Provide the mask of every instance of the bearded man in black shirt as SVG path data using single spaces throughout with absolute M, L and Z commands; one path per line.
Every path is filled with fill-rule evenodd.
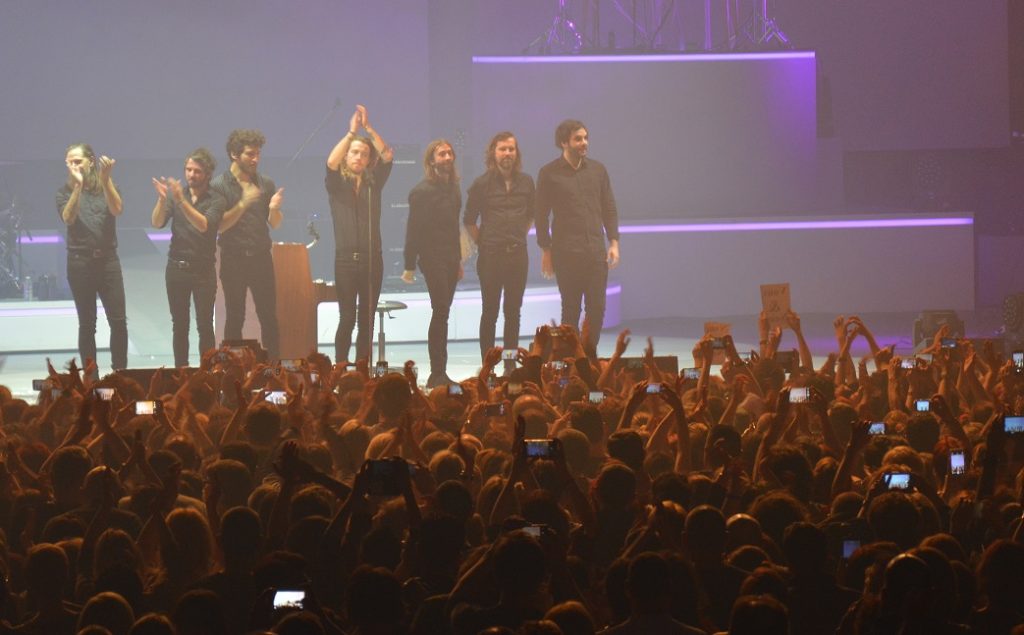
M 190 299 L 194 301 L 199 342 L 200 355 L 215 347 L 213 312 L 217 284 L 215 270 L 217 233 L 225 208 L 224 198 L 209 188 L 217 163 L 207 148 L 198 148 L 186 157 L 184 168 L 186 186 L 174 178 L 154 178 L 153 182 L 158 198 L 152 212 L 151 223 L 154 228 L 163 228 L 171 220 L 171 239 L 165 276 L 168 301 L 172 320 L 172 337 L 175 367 L 189 366 Z
M 402 280 L 410 285 L 414 280 L 414 272 L 418 264 L 425 278 L 431 303 L 432 315 L 428 331 L 428 347 L 431 370 L 426 387 L 453 383 L 446 373 L 447 357 L 448 319 L 457 283 L 462 277 L 460 230 L 461 195 L 458 174 L 454 164 L 455 154 L 451 143 L 443 139 L 436 139 L 428 145 L 423 158 L 424 178 L 409 194 L 409 212 L 404 257 L 405 264 Z
M 225 299 L 224 339 L 241 339 L 245 316 L 245 303 L 247 291 L 251 290 L 261 329 L 261 342 L 271 359 L 279 358 L 279 336 L 276 308 L 276 285 L 271 249 L 270 228 L 277 228 L 282 221 L 283 188 L 277 189 L 273 181 L 257 171 L 265 138 L 258 130 L 236 129 L 229 136 L 226 147 L 231 163 L 229 170 L 214 179 L 210 187 L 225 199 L 227 208 L 220 223 L 220 277 Z
M 589 138 L 586 126 L 581 121 L 569 119 L 560 123 L 555 132 L 556 145 L 562 150 L 561 156 L 541 168 L 537 182 L 537 241 L 542 250 L 542 272 L 546 277 L 556 277 L 562 301 L 561 323 L 578 328 L 584 300 L 590 336 L 584 345 L 589 355 L 595 355 L 604 317 L 608 270 L 619 264 L 619 231 L 616 205 L 605 165 L 587 157 Z

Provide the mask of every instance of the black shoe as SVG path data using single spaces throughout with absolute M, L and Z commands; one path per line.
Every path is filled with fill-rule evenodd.
M 433 388 L 437 386 L 444 386 L 456 383 L 447 376 L 446 372 L 442 371 L 443 372 L 432 372 L 429 377 L 426 383 L 427 388 Z

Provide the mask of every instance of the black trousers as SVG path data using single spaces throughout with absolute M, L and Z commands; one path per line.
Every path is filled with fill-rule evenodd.
M 240 253 L 226 253 L 221 250 L 220 277 L 225 299 L 225 320 L 224 335 L 225 339 L 241 339 L 245 316 L 245 304 L 247 291 L 251 290 L 254 303 L 261 330 L 261 343 L 271 359 L 279 359 L 279 334 L 276 310 L 276 284 L 271 251 Z
M 448 320 L 458 280 L 459 260 L 425 260 L 421 258 L 419 266 L 426 283 L 431 304 L 432 315 L 428 330 L 428 349 L 430 361 L 431 374 L 446 372 L 448 354 L 447 350 L 448 334 Z
M 521 310 L 527 279 L 529 261 L 526 246 L 520 245 L 510 250 L 489 248 L 480 248 L 477 263 L 477 271 L 481 289 L 482 307 L 479 329 L 481 357 L 495 344 L 495 334 L 499 308 L 503 308 L 504 323 L 503 334 L 503 349 L 517 349 L 520 327 Z
M 79 323 L 78 334 L 79 363 L 83 368 L 87 359 L 94 359 L 99 366 L 95 337 L 97 318 L 97 296 L 102 304 L 110 330 L 111 367 L 116 370 L 127 368 L 128 343 L 125 294 L 121 266 L 116 252 L 91 253 L 68 252 L 67 269 L 67 278 L 74 300 Z
M 590 326 L 590 341 L 582 343 L 588 352 L 596 351 L 604 318 L 606 303 L 606 291 L 608 275 L 608 266 L 606 261 L 590 254 L 566 252 L 561 253 L 552 251 L 552 262 L 562 302 L 561 323 L 580 327 L 580 316 L 585 303 L 586 316 Z
M 168 303 L 172 321 L 172 338 L 175 367 L 189 366 L 189 337 L 191 304 L 195 304 L 196 323 L 199 339 L 200 359 L 202 354 L 216 346 L 213 317 L 217 284 L 215 270 L 213 264 L 201 264 L 184 267 L 176 261 L 169 261 L 165 273 L 165 278 Z
M 362 260 L 342 259 L 336 256 L 335 265 L 335 277 L 336 291 L 339 307 L 339 321 L 335 338 L 335 349 L 336 363 L 347 361 L 352 342 L 354 329 L 358 323 L 355 359 L 369 359 L 372 341 L 376 309 L 381 291 L 383 275 L 382 255 L 379 253 Z

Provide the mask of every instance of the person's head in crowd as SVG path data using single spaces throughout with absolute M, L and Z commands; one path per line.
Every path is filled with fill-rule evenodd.
M 934 548 L 942 552 L 950 562 L 956 561 L 967 563 L 968 559 L 963 547 L 957 539 L 948 533 L 935 533 L 925 537 L 921 542 L 919 546 Z
M 1019 606 L 1024 593 L 1024 545 L 1010 540 L 1001 539 L 995 541 L 986 548 L 977 567 L 978 591 L 991 608 L 1003 610 Z
M 787 491 L 800 501 L 805 503 L 810 500 L 812 488 L 812 472 L 811 467 L 803 453 L 797 447 L 780 445 L 771 447 L 765 459 L 768 468 L 783 485 Z
M 762 565 L 767 565 L 771 564 L 771 558 L 767 552 L 760 547 L 752 545 L 743 545 L 730 551 L 724 561 L 729 565 L 745 571 L 751 572 Z
M 434 509 L 439 513 L 453 517 L 463 524 L 469 521 L 474 512 L 474 504 L 472 494 L 460 480 L 449 480 L 440 484 L 435 491 L 433 503 Z
M 882 613 L 906 620 L 929 615 L 934 608 L 934 590 L 928 566 L 920 557 L 907 553 L 901 553 L 892 559 L 886 567 L 881 591 Z
M 133 625 L 129 632 L 129 635 L 176 635 L 175 627 L 170 618 L 162 614 L 156 613 L 148 613 L 138 619 Z
M 828 422 L 840 443 L 844 445 L 849 441 L 853 425 L 859 418 L 855 409 L 848 404 L 837 402 L 830 407 L 828 413 Z
M 426 456 L 431 458 L 438 452 L 449 449 L 455 441 L 455 436 L 446 432 L 439 430 L 434 430 L 425 436 L 420 443 L 420 446 Z
M 763 536 L 760 524 L 754 517 L 744 513 L 738 513 L 729 517 L 726 523 L 726 550 L 730 551 L 746 545 L 755 546 L 761 546 L 763 542 Z
M 629 564 L 626 582 L 626 587 L 633 616 L 660 614 L 669 612 L 672 597 L 671 585 L 666 583 L 670 578 L 671 572 L 667 561 L 659 553 L 645 552 L 635 557 Z
M 418 575 L 442 575 L 454 578 L 460 559 L 460 555 L 465 545 L 465 523 L 454 517 L 446 515 L 436 515 L 423 519 L 420 525 L 415 550 L 416 555 L 415 560 Z
M 244 506 L 237 506 L 229 509 L 221 516 L 219 542 L 225 561 L 226 569 L 232 570 L 238 567 L 250 568 L 258 554 L 262 539 L 261 521 L 257 513 L 248 507 Z
M 690 506 L 690 494 L 689 483 L 685 477 L 673 471 L 656 476 L 652 479 L 651 488 L 651 494 L 652 500 L 669 500 L 676 503 L 685 509 Z
M 77 515 L 70 513 L 66 513 L 50 518 L 45 524 L 41 533 L 41 538 L 43 542 L 50 543 L 56 543 L 68 539 L 84 537 L 86 529 L 85 522 Z
M 429 463 L 429 469 L 436 483 L 444 484 L 446 481 L 459 480 L 467 465 L 460 456 L 451 450 L 444 449 L 434 454 Z
M 610 435 L 606 443 L 608 457 L 621 461 L 636 473 L 643 471 L 645 455 L 644 442 L 638 433 L 632 430 L 618 430 Z
M 61 601 L 68 576 L 69 568 L 69 563 L 64 551 L 52 544 L 45 543 L 34 546 L 28 551 L 24 566 L 25 584 L 29 599 L 40 605 L 52 605 Z
M 604 424 L 600 413 L 597 407 L 591 404 L 570 409 L 570 427 L 584 433 L 587 437 L 592 447 L 600 446 L 604 440 Z
M 198 469 L 201 460 L 198 450 L 193 442 L 183 435 L 174 435 L 165 442 L 164 449 L 171 452 L 176 455 L 184 470 L 194 470 Z
M 739 597 L 733 605 L 729 625 L 729 635 L 789 635 L 789 612 L 785 605 L 776 599 L 768 595 L 748 595 Z
M 320 539 L 324 534 L 330 522 L 329 517 L 314 515 L 300 518 L 291 522 L 287 531 L 284 545 L 287 550 L 300 555 L 310 562 L 314 562 L 322 553 Z
M 627 581 L 630 559 L 619 557 L 609 565 L 605 574 L 604 585 L 605 600 L 607 601 L 613 624 L 623 622 L 629 617 L 631 610 L 627 586 Z
M 549 573 L 546 553 L 537 540 L 521 531 L 513 531 L 502 536 L 494 548 L 493 574 L 495 582 L 503 598 L 521 597 L 530 597 L 537 593 L 545 582 Z
M 642 470 L 652 479 L 664 474 L 673 472 L 675 462 L 675 458 L 666 452 L 655 450 L 655 451 L 647 453 L 643 463 Z
M 918 544 L 922 538 L 921 529 L 921 514 L 914 502 L 905 494 L 890 491 L 880 495 L 870 502 L 867 515 L 868 522 L 877 540 L 894 542 L 904 550 L 912 548 Z
M 726 535 L 726 522 L 720 510 L 710 505 L 700 505 L 689 512 L 686 516 L 684 535 L 686 547 L 692 558 L 696 561 L 713 561 L 720 560 L 724 554 Z
M 126 600 L 117 593 L 109 592 L 101 592 L 91 597 L 83 607 L 78 619 L 77 628 L 80 632 L 85 626 L 96 625 L 104 627 L 113 635 L 127 635 L 135 621 L 135 617 L 132 608 Z
M 246 505 L 253 489 L 253 472 L 242 462 L 234 459 L 222 458 L 215 461 L 208 466 L 206 472 L 208 481 L 216 482 L 220 489 L 219 508 L 221 512 L 237 506 L 242 506 Z
M 300 519 L 312 516 L 320 516 L 330 518 L 333 514 L 333 505 L 335 498 L 327 489 L 320 485 L 312 484 L 304 487 L 293 495 L 289 512 L 290 522 L 294 523 Z
M 889 471 L 909 471 L 915 474 L 927 477 L 929 470 L 927 470 L 921 455 L 908 445 L 899 445 L 892 448 L 886 452 L 882 459 L 882 468 Z
M 526 495 L 521 504 L 522 515 L 529 523 L 544 525 L 551 528 L 564 543 L 568 545 L 570 528 L 570 519 L 563 508 L 559 505 L 558 498 L 551 493 L 543 490 L 534 490 Z
M 782 547 L 787 562 L 794 577 L 807 579 L 825 574 L 825 565 L 828 558 L 828 540 L 824 531 L 812 523 L 800 522 L 791 525 L 785 529 Z
M 609 462 L 600 470 L 594 485 L 594 503 L 599 513 L 620 513 L 625 511 L 634 503 L 637 483 L 635 473 L 626 465 L 615 462 Z
M 249 441 L 258 448 L 269 448 L 277 442 L 281 432 L 282 420 L 280 411 L 277 407 L 266 402 L 262 402 L 247 411 L 244 428 Z
M 182 595 L 178 600 L 172 612 L 171 617 L 176 630 L 180 635 L 195 633 L 201 635 L 228 635 L 223 610 L 223 600 L 214 592 L 207 590 L 190 590 Z
M 593 617 L 583 604 L 577 601 L 565 601 L 550 608 L 544 617 L 558 625 L 564 635 L 592 635 L 596 632 Z
M 105 496 L 110 496 L 112 501 L 118 501 L 124 494 L 124 488 L 116 471 L 104 465 L 93 467 L 87 474 L 82 485 L 82 501 L 84 505 L 94 508 L 102 503 Z
M 373 403 L 381 417 L 386 421 L 393 421 L 407 410 L 411 402 L 412 397 L 407 380 L 401 375 L 397 373 L 389 373 L 378 379 L 373 394 Z
M 178 558 L 164 564 L 168 572 L 178 580 L 196 581 L 206 575 L 209 571 L 213 554 L 213 542 L 209 524 L 201 513 L 191 508 L 179 508 L 172 511 L 166 518 L 167 528 L 177 544 L 188 546 L 178 551 Z
M 50 465 L 50 478 L 56 505 L 60 510 L 65 511 L 78 506 L 82 494 L 81 489 L 86 476 L 93 466 L 93 461 L 85 448 L 75 445 L 70 445 L 55 449 Z
M 321 619 L 314 613 L 309 611 L 292 611 L 284 614 L 270 631 L 276 635 L 323 635 L 325 632 Z
M 834 457 L 826 456 L 819 459 L 814 466 L 812 473 L 812 485 L 811 500 L 815 503 L 821 505 L 828 505 L 831 501 L 831 488 L 835 475 L 838 470 L 839 463 Z
M 763 532 L 777 544 L 782 544 L 785 528 L 793 523 L 807 520 L 808 514 L 806 507 L 790 493 L 783 491 L 771 491 L 754 500 L 747 512 L 760 523 Z
M 739 590 L 740 595 L 770 596 L 787 605 L 790 600 L 789 581 L 785 575 L 783 570 L 766 562 L 763 566 L 755 567 L 742 583 Z
M 939 550 L 929 547 L 917 547 L 906 552 L 917 557 L 924 561 L 929 571 L 931 583 L 934 590 L 934 615 L 946 620 L 950 618 L 958 602 L 958 592 L 956 575 L 947 557 Z
M 564 428 L 555 435 L 561 443 L 564 455 L 570 472 L 587 476 L 593 476 L 594 466 L 590 451 L 590 441 L 582 431 L 574 428 Z
M 142 556 L 133 538 L 124 531 L 116 528 L 107 528 L 98 538 L 95 545 L 95 556 L 93 560 L 93 576 L 98 575 L 104 568 L 120 564 L 139 571 L 143 565 Z
M 124 564 L 115 564 L 104 567 L 94 578 L 94 592 L 113 592 L 124 598 L 136 613 L 144 607 L 145 595 L 144 580 L 138 569 L 130 567 Z
M 829 513 L 830 520 L 837 521 L 847 521 L 857 516 L 860 510 L 863 505 L 864 497 L 856 492 L 844 492 L 832 498 Z
M 906 422 L 905 431 L 905 436 L 911 448 L 917 452 L 932 452 L 939 439 L 940 432 L 939 421 L 929 412 L 912 414 Z
M 401 582 L 389 570 L 379 567 L 364 567 L 356 568 L 350 579 L 346 592 L 345 607 L 349 622 L 359 629 L 359 632 L 387 632 L 406 622 L 405 610 L 403 602 Z
M 739 456 L 741 452 L 741 437 L 738 431 L 733 427 L 725 425 L 716 424 L 709 429 L 706 444 L 701 448 L 707 448 L 704 452 L 704 459 L 705 469 L 720 469 L 724 464 L 723 460 L 725 456 L 732 457 Z M 721 452 L 714 452 L 709 450 L 716 447 L 721 449 Z

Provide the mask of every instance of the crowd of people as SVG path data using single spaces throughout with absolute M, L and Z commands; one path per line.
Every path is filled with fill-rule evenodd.
M 33 405 L 0 390 L 4 450 L 0 470 L 1 632 L 50 634 L 335 633 L 387 634 L 628 633 L 1023 633 L 1024 547 L 1020 542 L 1022 505 L 1021 367 L 988 345 L 978 350 L 941 332 L 921 355 L 902 359 L 877 343 L 862 320 L 836 319 L 836 350 L 816 369 L 796 315 L 788 315 L 797 350 L 782 350 L 783 331 L 762 320 L 759 350 L 741 356 L 730 338 L 703 338 L 693 350 L 695 367 L 675 373 L 658 366 L 651 340 L 641 356 L 629 357 L 630 331 L 620 333 L 611 359 L 588 357 L 583 334 L 570 327 L 542 327 L 506 368 L 500 347 L 488 350 L 478 376 L 424 391 L 411 360 L 397 373 L 361 362 L 336 365 L 317 352 L 296 367 L 262 363 L 250 349 L 209 350 L 198 369 L 157 370 L 145 386 L 118 372 L 94 380 L 94 362 L 52 367 Z M 858 361 L 849 355 L 854 339 L 865 338 L 873 353 Z

